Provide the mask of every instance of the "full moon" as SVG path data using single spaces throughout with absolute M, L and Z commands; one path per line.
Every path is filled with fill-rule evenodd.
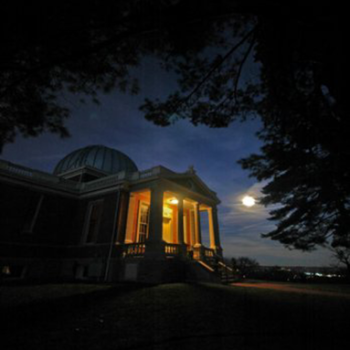
M 249 196 L 245 196 L 242 200 L 243 205 L 249 207 L 253 207 L 251 206 L 255 205 L 255 199 L 253 197 Z

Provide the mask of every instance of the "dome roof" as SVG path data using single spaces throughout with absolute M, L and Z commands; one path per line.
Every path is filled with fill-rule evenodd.
M 74 151 L 63 158 L 57 165 L 54 170 L 54 174 L 56 175 L 85 166 L 90 166 L 109 174 L 117 173 L 121 171 L 132 172 L 138 171 L 138 169 L 134 162 L 127 156 L 123 152 L 100 145 L 94 145 L 92 146 L 88 146 Z

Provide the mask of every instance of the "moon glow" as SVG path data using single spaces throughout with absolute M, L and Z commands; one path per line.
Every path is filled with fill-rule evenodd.
M 250 196 L 245 196 L 242 200 L 243 205 L 247 207 L 251 207 L 255 205 L 255 201 L 256 202 L 254 198 Z

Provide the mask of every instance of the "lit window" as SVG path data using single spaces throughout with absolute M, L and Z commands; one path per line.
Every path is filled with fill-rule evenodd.
M 146 203 L 142 202 L 140 203 L 139 216 L 138 235 L 138 242 L 143 243 L 141 242 L 145 242 L 148 235 L 149 219 L 149 205 Z

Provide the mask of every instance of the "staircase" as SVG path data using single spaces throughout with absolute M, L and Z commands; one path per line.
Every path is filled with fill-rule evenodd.
M 220 276 L 216 273 L 215 273 L 214 269 L 204 262 L 199 260 L 192 260 L 187 262 L 188 266 L 187 275 L 187 281 L 191 282 L 195 282 L 199 281 L 201 282 L 216 283 L 221 283 L 221 281 Z
M 223 263 L 224 262 L 219 261 L 218 266 L 218 273 L 220 274 L 221 282 L 224 284 L 230 284 L 236 281 L 237 281 L 237 275 L 232 268 Z
M 207 272 L 216 277 L 217 280 L 221 281 L 222 284 L 229 284 L 234 282 L 237 281 L 238 277 L 234 270 L 223 262 L 221 257 L 216 255 L 210 259 L 206 259 L 205 261 L 198 260 L 197 263 L 203 267 Z

